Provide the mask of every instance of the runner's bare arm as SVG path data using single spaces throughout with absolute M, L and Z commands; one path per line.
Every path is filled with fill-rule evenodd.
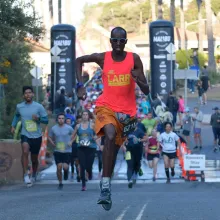
M 83 83 L 82 76 L 82 69 L 83 63 L 95 62 L 96 63 L 103 69 L 104 59 L 104 57 L 105 53 L 92 53 L 94 54 L 82 56 L 77 58 L 76 61 L 76 74 L 77 80 L 79 83 Z
M 75 140 L 76 139 L 76 135 L 80 125 L 78 124 L 77 124 L 74 130 L 72 135 L 71 140 Z
M 138 54 L 133 53 L 134 59 L 134 68 L 131 73 L 133 78 L 137 84 L 140 88 L 142 92 L 146 95 L 150 94 L 149 93 L 149 86 L 145 77 L 144 73 L 143 66 L 142 62 Z

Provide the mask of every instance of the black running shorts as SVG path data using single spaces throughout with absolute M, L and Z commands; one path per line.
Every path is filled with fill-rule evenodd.
M 42 141 L 42 137 L 36 138 L 28 138 L 27 136 L 21 135 L 21 143 L 28 143 L 30 152 L 32 153 L 30 154 L 34 154 L 38 155 L 40 150 Z
M 71 155 L 72 157 L 71 153 L 64 153 L 58 152 L 54 152 L 54 157 L 56 165 L 62 163 L 64 163 L 69 164 L 71 161 Z
M 166 155 L 169 159 L 175 159 L 176 157 L 176 152 L 170 153 L 162 152 L 162 155 Z

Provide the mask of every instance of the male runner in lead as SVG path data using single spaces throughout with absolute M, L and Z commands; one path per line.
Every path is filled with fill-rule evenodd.
M 96 116 L 95 127 L 96 134 L 99 136 L 105 136 L 105 141 L 103 153 L 103 170 L 102 179 L 100 184 L 101 190 L 100 198 L 98 199 L 97 204 L 102 204 L 103 206 L 112 204 L 111 197 L 110 181 L 114 168 L 118 151 L 124 140 L 123 133 L 126 133 L 130 130 L 129 127 L 135 128 L 135 122 L 134 118 L 136 114 L 135 83 L 135 81 L 145 95 L 149 95 L 149 87 L 144 74 L 142 61 L 138 55 L 134 53 L 124 51 L 125 45 L 127 42 L 127 31 L 120 27 L 116 27 L 111 32 L 110 42 L 112 47 L 112 51 L 101 53 L 96 53 L 80 57 L 76 59 L 77 89 L 78 99 L 86 99 L 86 90 L 82 82 L 82 67 L 83 63 L 94 62 L 98 64 L 103 70 L 102 77 L 104 88 L 102 95 L 97 99 L 95 112 Z

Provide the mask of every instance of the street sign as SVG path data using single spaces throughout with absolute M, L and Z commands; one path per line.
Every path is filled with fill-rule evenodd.
M 196 70 L 192 70 L 187 69 L 183 70 L 174 70 L 174 79 L 189 79 L 198 80 L 197 72 Z
M 30 73 L 34 78 L 39 79 L 42 75 L 43 73 L 42 68 L 41 68 L 37 66 L 35 66 L 30 72 Z
M 32 86 L 42 86 L 42 81 L 43 80 L 34 78 L 33 80 L 32 78 Z
M 197 154 L 199 155 L 193 154 L 189 155 L 185 154 L 184 157 L 184 170 L 188 171 L 192 170 L 199 171 L 204 171 L 205 169 L 205 167 L 206 155 Z
M 50 51 L 52 55 L 57 56 L 63 51 L 59 48 L 60 47 L 56 45 L 52 47 Z
M 56 63 L 60 62 L 60 56 L 51 56 L 51 62 Z
M 171 61 L 172 59 L 172 61 L 176 60 L 176 54 L 167 54 L 167 60 Z
M 5 75 L 0 74 L 0 84 L 8 84 L 8 77 Z
M 165 48 L 168 53 L 170 54 L 174 54 L 176 50 L 175 47 L 175 46 L 172 42 Z

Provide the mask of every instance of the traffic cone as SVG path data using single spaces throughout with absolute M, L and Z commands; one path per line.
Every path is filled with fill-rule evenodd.
M 189 180 L 192 181 L 196 181 L 196 176 L 193 176 L 189 177 Z M 191 175 L 196 173 L 194 172 L 196 171 L 192 170 L 188 172 L 190 173 L 188 174 L 192 174 Z
M 40 155 L 40 162 L 42 166 L 46 166 L 46 151 L 47 147 L 48 131 L 48 127 L 46 127 L 45 130 L 44 135 L 42 137 L 42 142 L 39 157 Z

